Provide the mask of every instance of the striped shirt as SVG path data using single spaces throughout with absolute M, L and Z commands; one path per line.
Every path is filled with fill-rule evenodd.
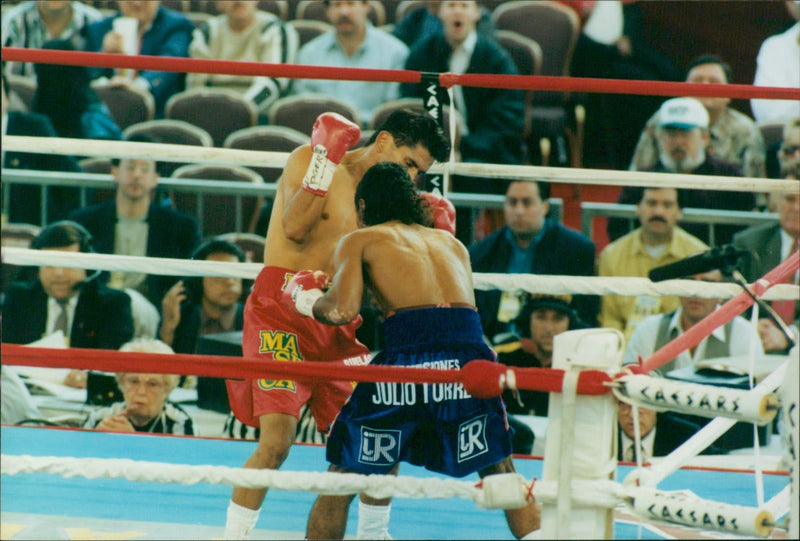
M 142 427 L 133 426 L 137 432 L 156 433 L 178 435 L 196 435 L 192 418 L 177 404 L 167 401 L 164 405 L 160 414 Z M 110 406 L 101 408 L 91 413 L 84 423 L 83 428 L 95 429 L 99 423 L 105 419 L 121 413 L 128 406 L 123 402 L 116 402 Z
M 71 1 L 72 15 L 72 20 L 58 36 L 51 36 L 42 22 L 36 7 L 37 2 L 31 1 L 19 4 L 8 11 L 2 18 L 2 46 L 7 47 L 40 48 L 45 42 L 55 39 L 69 39 L 78 38 L 83 27 L 102 18 L 102 13 L 97 9 L 82 2 L 76 1 Z M 4 70 L 5 74 L 12 74 L 35 77 L 33 63 L 7 62 Z M 80 43 L 76 43 L 76 49 L 80 50 L 83 48 Z

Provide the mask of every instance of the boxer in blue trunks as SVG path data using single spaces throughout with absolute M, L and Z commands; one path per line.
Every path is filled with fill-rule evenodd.
M 295 275 L 284 290 L 282 299 L 302 314 L 329 325 L 346 325 L 358 316 L 365 287 L 369 288 L 387 316 L 383 324 L 386 347 L 372 362 L 376 364 L 459 370 L 473 359 L 495 359 L 494 353 L 483 342 L 480 321 L 475 309 L 471 269 L 467 249 L 452 235 L 453 225 L 442 219 L 449 202 L 427 196 L 423 201 L 403 166 L 384 162 L 369 168 L 356 189 L 355 200 L 360 228 L 344 236 L 335 250 L 333 282 L 323 271 L 303 270 Z M 396 473 L 401 461 L 422 465 L 431 470 L 459 477 L 475 472 L 482 476 L 515 471 L 511 455 L 510 434 L 502 401 L 498 398 L 486 400 L 473 398 L 458 384 L 421 385 L 384 383 L 359 383 L 332 425 L 326 450 L 331 472 Z M 352 496 L 319 496 L 310 513 L 306 535 L 308 539 L 343 538 Z M 523 508 L 505 511 L 513 536 L 525 539 L 539 529 L 540 509 L 533 501 Z M 386 536 L 388 532 L 366 532 L 374 537 Z M 390 500 L 374 502 L 388 506 Z

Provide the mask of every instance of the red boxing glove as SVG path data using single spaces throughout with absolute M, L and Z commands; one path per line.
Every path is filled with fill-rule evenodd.
M 318 299 L 324 295 L 324 290 L 328 288 L 330 284 L 329 276 L 322 271 L 303 270 L 296 273 L 284 289 L 282 295 L 282 299 L 285 303 L 294 305 L 296 310 L 303 315 L 313 318 L 313 306 Z
M 335 169 L 342 159 L 346 151 L 359 141 L 361 130 L 357 125 L 337 113 L 323 113 L 317 119 L 312 130 L 311 139 L 311 145 L 314 153 L 310 164 L 302 183 L 303 188 L 317 195 L 324 196 L 327 192 L 333 177 Z
M 437 192 L 424 192 L 419 195 L 429 205 L 433 219 L 433 228 L 440 229 L 446 231 L 455 236 L 456 226 L 455 227 L 456 212 L 454 207 L 451 202 Z

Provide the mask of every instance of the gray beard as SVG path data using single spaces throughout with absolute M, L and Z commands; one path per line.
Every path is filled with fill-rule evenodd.
M 663 150 L 660 151 L 660 159 L 662 163 L 668 171 L 676 173 L 689 173 L 706 161 L 706 153 L 704 148 L 700 148 L 695 159 L 688 157 L 682 160 L 675 160 Z

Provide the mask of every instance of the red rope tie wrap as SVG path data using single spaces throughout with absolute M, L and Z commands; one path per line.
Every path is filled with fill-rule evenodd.
M 65 51 L 10 47 L 2 47 L 3 61 L 74 65 L 105 68 L 127 68 L 142 71 L 146 70 L 172 72 L 222 74 L 250 76 L 285 77 L 295 79 L 316 79 L 384 82 L 421 83 L 422 73 L 417 71 L 355 68 L 282 64 L 141 55 L 128 55 L 74 51 Z M 780 87 L 761 87 L 737 84 L 709 84 L 674 82 L 583 78 L 556 76 L 540 76 L 440 73 L 439 84 L 446 89 L 455 85 L 477 87 L 533 90 L 670 96 L 725 97 L 740 99 L 754 98 L 800 100 L 800 89 Z

